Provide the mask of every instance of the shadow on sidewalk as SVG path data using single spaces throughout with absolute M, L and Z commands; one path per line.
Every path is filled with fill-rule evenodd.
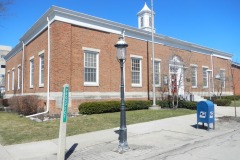
M 208 130 L 208 128 L 209 127 L 205 125 L 201 125 L 199 124 L 197 129 L 197 124 L 192 125 L 190 126 L 196 129 Z M 212 129 L 211 126 L 209 129 Z
M 77 143 L 73 144 L 73 145 L 68 151 L 65 155 L 65 160 L 67 160 L 71 155 L 74 151 L 78 145 L 78 143 Z

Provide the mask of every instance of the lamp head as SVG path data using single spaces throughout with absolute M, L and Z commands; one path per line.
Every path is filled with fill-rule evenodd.
M 124 36 L 120 36 L 118 42 L 114 45 L 117 49 L 116 56 L 118 60 L 125 60 L 126 58 L 126 47 L 128 47 L 128 45 L 125 41 L 123 37 Z

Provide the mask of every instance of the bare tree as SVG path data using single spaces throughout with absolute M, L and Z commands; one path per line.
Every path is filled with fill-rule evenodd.
M 0 17 L 5 16 L 6 16 L 7 8 L 7 6 L 13 3 L 13 0 L 1 0 L 0 3 Z

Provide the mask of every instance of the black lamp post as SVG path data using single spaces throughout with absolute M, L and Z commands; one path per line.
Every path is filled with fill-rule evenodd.
M 128 45 L 124 40 L 123 36 L 120 36 L 118 41 L 115 45 L 116 49 L 117 47 L 116 57 L 120 64 L 121 72 L 121 97 L 120 114 L 120 121 L 119 138 L 119 143 L 118 150 L 119 152 L 123 152 L 129 149 L 127 141 L 127 136 L 126 119 L 126 111 L 124 91 L 124 83 L 123 66 L 124 62 L 125 64 L 126 58 L 126 47 L 128 47 Z

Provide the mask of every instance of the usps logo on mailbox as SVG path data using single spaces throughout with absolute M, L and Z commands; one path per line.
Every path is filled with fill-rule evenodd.
M 200 111 L 200 113 L 199 117 L 202 118 L 206 118 L 206 112 L 202 111 Z
M 215 112 L 211 111 L 209 117 L 209 118 L 213 118 L 214 117 L 214 113 Z

